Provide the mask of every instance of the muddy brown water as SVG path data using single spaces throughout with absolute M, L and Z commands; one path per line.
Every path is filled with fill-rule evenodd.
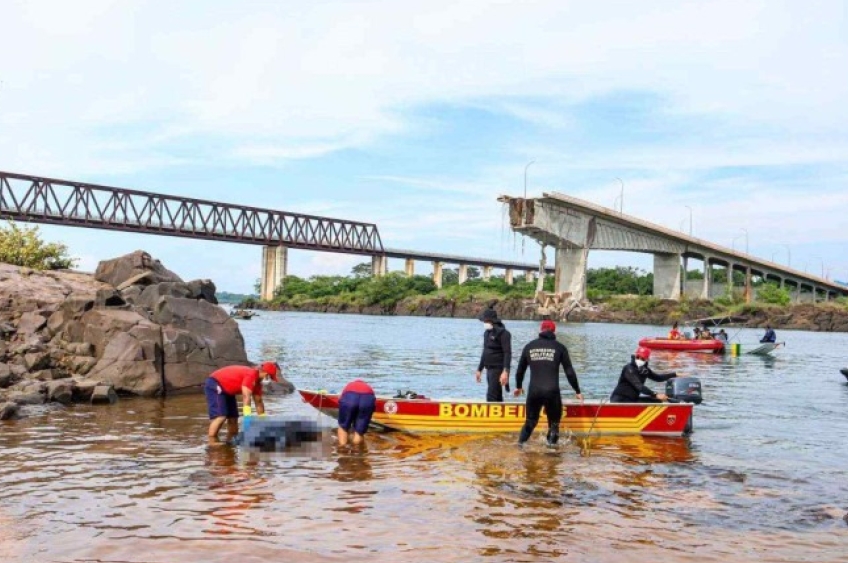
M 788 344 L 772 358 L 654 354 L 654 366 L 701 377 L 707 402 L 696 409 L 695 432 L 689 439 L 609 438 L 567 442 L 553 452 L 537 441 L 520 451 L 513 436 L 414 436 L 372 433 L 365 451 L 337 451 L 332 438 L 282 454 L 259 455 L 229 447 L 207 448 L 205 406 L 201 395 L 155 400 L 125 400 L 111 407 L 40 408 L 22 420 L 0 423 L 0 557 L 4 561 L 86 562 L 259 561 L 645 561 L 846 561 L 848 526 L 842 518 L 848 510 L 848 386 L 838 370 L 848 364 L 843 354 L 845 335 L 782 331 L 778 336 Z M 473 380 L 480 343 L 480 323 L 468 320 L 370 317 L 266 312 L 242 325 L 251 358 L 277 357 L 298 387 L 339 390 L 351 376 L 365 376 L 380 392 L 413 389 L 434 396 L 472 397 L 485 393 Z M 640 337 L 658 333 L 659 327 L 584 324 L 561 327 L 561 337 L 570 349 L 585 395 L 600 398 L 611 390 L 621 366 Z M 271 413 L 315 420 L 329 429 L 333 423 L 292 396 L 268 398 Z M 518 348 L 535 334 L 536 322 L 508 322 Z M 743 331 L 736 335 L 743 343 L 756 341 L 759 331 Z

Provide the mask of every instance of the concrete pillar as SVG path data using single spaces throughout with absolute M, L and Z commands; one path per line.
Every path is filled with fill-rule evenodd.
M 746 266 L 745 271 L 745 303 L 750 304 L 753 298 L 753 295 L 751 283 L 751 270 L 750 266 Z
M 260 298 L 263 300 L 269 300 L 273 299 L 275 291 L 282 286 L 287 273 L 287 248 L 283 246 L 264 246 L 262 256 L 262 273 L 260 281 Z
M 780 280 L 779 287 L 782 289 L 786 288 L 785 287 L 785 278 L 779 278 Z
M 711 265 L 710 258 L 705 256 L 703 270 L 704 280 L 701 295 L 701 299 L 711 299 L 712 289 L 712 270 Z
M 534 271 L 530 270 L 525 271 L 525 282 L 528 283 L 533 283 L 533 277 Z
M 483 266 L 482 269 L 482 279 L 487 282 L 491 280 L 492 271 L 493 267 L 491 266 Z
M 580 248 L 557 248 L 555 254 L 555 262 L 556 282 L 555 289 L 556 293 L 570 292 L 572 297 L 580 302 L 586 298 L 586 269 L 588 254 L 588 249 Z M 679 283 L 679 262 L 678 264 L 678 285 Z
M 688 271 L 688 257 L 684 255 L 682 259 L 683 261 L 682 271 L 681 288 L 681 296 L 686 297 L 687 295 Z
M 654 254 L 654 285 L 653 292 L 655 297 L 662 299 L 668 299 L 679 300 L 681 295 L 680 289 L 681 285 L 680 281 L 681 273 L 680 260 L 682 255 L 678 254 Z
M 411 258 L 407 258 L 405 261 L 405 275 L 408 277 L 413 277 L 415 268 L 415 261 Z
M 433 262 L 433 280 L 437 288 L 442 288 L 443 284 L 442 269 L 444 265 L 440 262 L 436 261 L 437 262 Z
M 509 268 L 505 269 L 505 281 L 507 285 L 513 285 L 514 283 L 514 272 L 512 268 Z
M 458 268 L 458 282 L 460 285 L 465 283 L 468 278 L 468 268 L 467 264 L 460 264 Z
M 384 255 L 373 255 L 372 258 L 372 277 L 379 277 L 387 275 L 387 257 Z

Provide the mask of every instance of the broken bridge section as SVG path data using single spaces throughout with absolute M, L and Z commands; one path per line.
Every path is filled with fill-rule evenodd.
M 575 304 L 586 299 L 586 271 L 589 250 L 608 250 L 650 253 L 654 258 L 654 297 L 679 300 L 685 290 L 682 274 L 690 257 L 704 262 L 704 277 L 694 292 L 695 297 L 712 298 L 733 290 L 733 272 L 742 272 L 745 277 L 745 297 L 750 299 L 753 292 L 751 284 L 752 276 L 794 288 L 796 301 L 805 301 L 805 294 L 815 300 L 821 295 L 825 301 L 837 295 L 848 295 L 848 288 L 819 277 L 702 240 L 590 202 L 559 193 L 544 193 L 543 197 L 530 199 L 501 196 L 498 200 L 508 205 L 511 229 L 556 249 L 555 288 L 556 296 L 568 295 Z M 727 271 L 727 285 L 714 283 L 713 266 L 721 266 Z

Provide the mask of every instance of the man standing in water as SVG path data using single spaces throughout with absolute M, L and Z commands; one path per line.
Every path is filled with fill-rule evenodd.
M 482 370 L 486 368 L 487 388 L 486 400 L 490 402 L 503 402 L 503 386 L 508 392 L 509 372 L 512 358 L 511 335 L 492 308 L 487 308 L 481 313 L 479 320 L 483 322 L 485 327 L 483 349 L 478 367 L 475 375 L 477 383 L 481 382 Z
M 364 438 L 376 407 L 376 398 L 373 389 L 366 383 L 360 379 L 355 379 L 345 386 L 339 399 L 338 424 L 338 446 L 344 446 L 348 443 L 351 427 L 353 427 L 352 444 L 358 445 L 364 442 Z
M 579 401 L 583 402 L 576 373 L 571 363 L 567 348 L 555 338 L 556 324 L 550 320 L 545 320 L 541 324 L 539 337 L 526 345 L 522 352 L 516 373 L 516 388 L 513 395 L 518 396 L 523 393 L 523 379 L 529 365 L 531 378 L 526 401 L 526 420 L 519 437 L 519 444 L 523 445 L 530 437 L 538 422 L 543 406 L 548 420 L 547 445 L 553 447 L 557 443 L 559 435 L 559 426 L 563 409 L 559 379 L 559 369 L 562 365 L 569 383 L 574 390 Z
M 204 386 L 210 422 L 208 432 L 209 444 L 214 445 L 219 444 L 218 433 L 226 420 L 227 426 L 226 441 L 231 442 L 238 432 L 238 418 L 239 414 L 236 395 L 241 394 L 243 398 L 243 415 L 251 414 L 251 397 L 255 403 L 257 415 L 265 414 L 262 385 L 270 379 L 279 383 L 280 367 L 274 362 L 264 362 L 258 368 L 234 365 L 218 369 L 207 378 Z

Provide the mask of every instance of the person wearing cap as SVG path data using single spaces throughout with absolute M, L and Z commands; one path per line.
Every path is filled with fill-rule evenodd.
M 219 444 L 218 433 L 226 420 L 227 426 L 226 441 L 231 441 L 238 432 L 238 422 L 239 412 L 236 396 L 241 393 L 243 400 L 243 415 L 251 414 L 251 398 L 255 405 L 257 414 L 261 415 L 265 414 L 262 385 L 270 380 L 279 382 L 280 367 L 274 362 L 264 362 L 258 367 L 234 365 L 215 370 L 207 379 L 204 386 L 210 422 L 208 436 L 210 444 Z
M 481 313 L 479 320 L 483 322 L 485 327 L 483 349 L 475 375 L 477 383 L 481 382 L 483 368 L 486 368 L 487 389 L 486 400 L 490 402 L 503 402 L 503 386 L 509 391 L 508 383 L 512 357 L 511 335 L 492 308 L 487 308 Z
M 645 385 L 647 378 L 660 383 L 676 377 L 676 373 L 657 374 L 648 366 L 651 350 L 640 345 L 631 359 L 630 363 L 624 366 L 617 384 L 610 398 L 611 403 L 656 403 L 668 401 L 667 395 L 655 392 Z
M 376 398 L 373 389 L 366 383 L 360 379 L 355 379 L 346 385 L 339 398 L 338 427 L 337 433 L 339 446 L 343 446 L 348 443 L 351 427 L 353 427 L 352 444 L 357 445 L 363 442 L 376 406 Z
M 537 424 L 543 407 L 548 421 L 547 443 L 550 447 L 556 445 L 559 435 L 559 427 L 563 409 L 559 378 L 560 365 L 565 372 L 569 383 L 574 390 L 578 399 L 582 404 L 583 400 L 575 370 L 572 365 L 567 348 L 555 337 L 556 325 L 553 320 L 546 320 L 541 323 L 539 337 L 526 345 L 522 352 L 516 373 L 516 388 L 513 395 L 518 396 L 523 393 L 523 381 L 526 370 L 530 368 L 531 376 L 525 407 L 526 419 L 519 436 L 519 444 L 523 444 L 529 439 Z

